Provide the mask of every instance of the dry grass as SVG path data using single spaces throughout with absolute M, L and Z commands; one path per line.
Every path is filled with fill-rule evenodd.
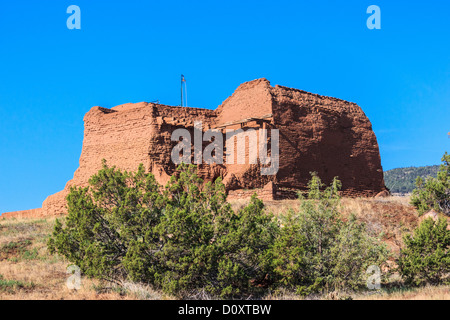
M 419 217 L 415 209 L 409 203 L 409 198 L 403 197 L 390 197 L 381 199 L 348 199 L 346 198 L 342 200 L 342 212 L 344 217 L 353 214 L 361 221 L 365 223 L 370 234 L 374 236 L 379 236 L 388 246 L 392 250 L 394 254 L 398 254 L 403 244 L 403 235 L 410 233 L 418 226 Z
M 427 286 L 427 287 L 408 289 L 404 289 L 390 290 L 378 292 L 355 295 L 352 299 L 359 300 L 450 300 L 450 286 Z
M 153 290 L 148 286 L 131 283 L 125 283 L 121 286 L 106 287 L 97 281 L 82 277 L 80 290 L 69 290 L 66 284 L 67 280 L 70 275 L 66 273 L 68 262 L 60 257 L 50 255 L 47 250 L 46 242 L 53 229 L 54 218 L 46 220 L 0 220 L 0 300 L 94 300 L 165 299 L 171 298 Z
M 270 294 L 265 297 L 264 300 L 450 300 L 450 286 L 426 286 L 428 287 L 414 288 L 386 289 L 381 289 L 377 291 L 368 291 L 359 293 L 347 292 L 331 292 L 327 294 L 304 297 L 299 296 L 292 292 L 286 291 L 282 291 Z

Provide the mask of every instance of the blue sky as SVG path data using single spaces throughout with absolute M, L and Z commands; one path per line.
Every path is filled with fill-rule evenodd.
M 387 170 L 397 167 L 437 164 L 445 150 L 450 151 L 450 140 L 447 135 L 450 130 L 450 0 L 420 1 L 403 0 L 387 1 L 300 1 L 230 0 L 224 1 L 52 0 L 2 1 L 0 12 L 0 212 L 40 207 L 46 196 L 62 190 L 77 168 L 83 140 L 83 116 L 93 106 L 112 107 L 122 103 L 159 100 L 162 104 L 179 105 L 179 77 L 184 74 L 188 82 L 189 106 L 215 109 L 240 83 L 262 77 L 269 79 L 273 85 L 279 84 L 348 100 L 359 104 L 371 120 L 380 146 L 383 168 Z M 366 27 L 367 7 L 374 4 L 381 8 L 381 30 L 370 30 Z M 68 30 L 66 8 L 77 4 L 81 9 L 81 30 Z

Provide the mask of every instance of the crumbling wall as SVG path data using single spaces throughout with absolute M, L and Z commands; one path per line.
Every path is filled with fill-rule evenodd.
M 253 117 L 261 117 L 272 113 L 273 110 L 272 105 L 272 96 L 270 90 L 270 82 L 266 79 L 258 79 L 240 85 L 232 95 L 223 102 L 221 106 L 218 107 L 217 112 L 218 115 L 217 120 L 217 125 L 231 122 Z
M 154 131 L 154 124 L 155 120 L 152 116 L 152 108 L 146 103 L 120 105 L 111 109 L 99 107 L 93 107 L 84 117 L 85 128 L 83 144 L 79 167 L 76 171 L 72 180 L 68 182 L 63 190 L 47 198 L 43 204 L 43 211 L 49 215 L 60 213 L 66 213 L 65 199 L 69 192 L 71 186 L 87 186 L 90 177 L 102 168 L 102 159 L 106 160 L 108 164 L 116 166 L 124 170 L 135 171 L 141 162 L 148 170 L 150 165 L 148 145 L 151 136 Z
M 140 163 L 144 164 L 145 168 L 148 169 L 150 164 L 148 155 L 149 151 L 148 147 L 150 138 L 155 132 L 155 119 L 152 113 L 152 108 L 150 104 L 144 103 L 127 104 L 108 109 L 97 107 L 92 108 L 84 117 L 85 128 L 82 152 L 80 159 L 80 167 L 76 170 L 73 180 L 68 184 L 82 186 L 87 185 L 89 178 L 99 170 L 102 165 L 101 160 L 105 159 L 109 164 L 114 165 L 124 170 L 131 170 L 135 171 Z
M 201 122 L 204 130 L 208 130 L 214 123 L 217 116 L 215 110 L 192 108 L 185 108 L 156 105 L 153 108 L 153 115 L 156 119 L 155 132 L 151 137 L 149 144 L 149 149 L 148 154 L 150 161 L 150 166 L 149 171 L 153 173 L 160 184 L 165 185 L 175 171 L 177 166 L 171 159 L 171 152 L 178 142 L 171 140 L 172 134 L 177 129 L 187 129 L 193 138 L 194 132 L 194 126 L 195 122 Z M 204 166 L 199 166 L 200 175 L 207 180 L 213 180 L 222 174 L 218 167 Z
M 277 175 L 277 184 L 282 187 L 305 189 L 311 177 L 310 172 L 317 172 L 323 181 L 329 185 L 335 175 L 342 180 L 344 194 L 355 196 L 358 195 L 373 196 L 385 189 L 383 174 L 378 144 L 370 122 L 360 107 L 353 103 L 285 87 L 277 86 L 271 89 L 274 103 L 274 127 L 280 130 L 280 169 Z
M 246 131 L 251 130 L 259 130 L 262 126 L 262 121 L 250 121 L 239 124 L 233 124 L 231 123 L 245 119 L 256 118 L 272 115 L 273 111 L 273 105 L 270 82 L 266 79 L 259 79 L 241 84 L 231 96 L 224 101 L 222 105 L 217 108 L 217 115 L 216 127 L 227 126 L 223 129 L 224 133 L 224 143 L 226 140 L 226 130 L 235 130 L 242 129 Z M 261 164 L 249 164 L 249 148 L 250 140 L 246 138 L 245 148 L 239 148 L 236 139 L 234 142 L 234 155 L 233 163 L 226 163 L 226 172 L 223 178 L 228 190 L 255 189 L 261 189 L 270 182 L 276 181 L 276 176 L 265 176 L 261 175 Z M 225 149 L 225 156 L 231 154 L 231 150 Z M 238 163 L 238 159 L 245 159 L 245 164 Z M 238 192 L 232 192 L 232 194 L 239 194 L 243 195 L 242 191 Z M 230 198 L 232 197 L 230 192 Z

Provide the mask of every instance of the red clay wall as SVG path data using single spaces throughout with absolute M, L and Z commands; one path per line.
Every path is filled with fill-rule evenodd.
M 270 91 L 271 86 L 269 81 L 265 79 L 260 79 L 248 82 L 247 82 L 239 86 L 233 94 L 218 107 L 217 112 L 218 116 L 217 121 L 218 125 L 230 122 L 253 117 L 259 117 L 271 114 L 273 110 L 272 105 L 272 97 Z
M 280 130 L 280 169 L 277 176 L 277 182 L 280 187 L 284 187 L 304 189 L 311 177 L 310 172 L 317 172 L 323 181 L 328 184 L 336 175 L 342 180 L 344 193 L 350 195 L 360 195 L 373 196 L 385 189 L 383 173 L 377 140 L 369 120 L 359 106 L 353 103 L 333 98 L 313 94 L 298 90 L 277 86 L 271 89 L 274 101 L 275 127 Z
M 40 218 L 46 216 L 40 207 L 37 209 L 33 209 L 29 210 L 19 211 L 4 213 L 0 216 L 0 219 L 11 219 L 34 218 Z

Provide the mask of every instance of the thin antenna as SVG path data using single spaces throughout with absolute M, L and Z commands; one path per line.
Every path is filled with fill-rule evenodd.
M 185 87 L 185 107 L 188 107 L 188 99 L 187 88 L 187 84 L 186 80 L 184 81 Z
M 181 75 L 181 105 L 179 106 L 183 107 L 184 102 L 183 95 L 183 83 L 187 82 L 186 81 L 184 75 Z

